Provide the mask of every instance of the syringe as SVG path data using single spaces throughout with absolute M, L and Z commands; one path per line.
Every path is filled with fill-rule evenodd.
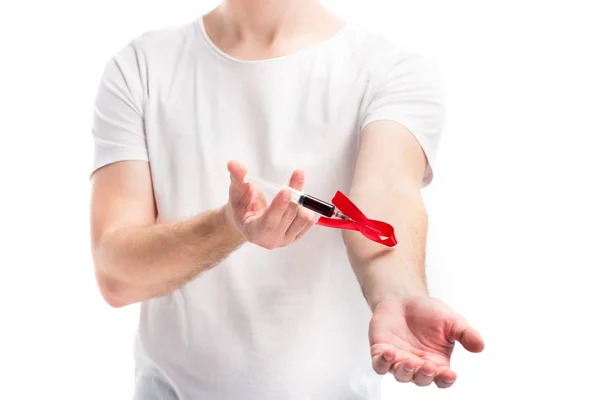
M 291 201 L 326 217 L 333 218 L 339 218 L 349 220 L 351 219 L 340 212 L 333 204 L 319 199 L 296 189 L 294 189 L 288 186 L 275 184 L 253 175 L 247 174 L 245 180 L 274 195 L 281 191 L 282 189 L 286 189 L 291 192 Z

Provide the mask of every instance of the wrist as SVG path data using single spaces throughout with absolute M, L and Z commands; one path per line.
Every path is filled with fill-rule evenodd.
M 228 204 L 223 206 L 217 210 L 218 223 L 224 229 L 227 234 L 235 243 L 240 245 L 246 242 L 247 240 L 246 238 L 237 226 L 235 222 L 230 208 Z
M 421 282 L 410 282 L 404 281 L 397 284 L 387 281 L 388 282 L 383 282 L 379 285 L 374 285 L 370 288 L 365 288 L 365 297 L 371 310 L 374 310 L 377 305 L 383 302 L 391 300 L 398 301 L 396 300 L 414 297 L 430 297 L 430 295 L 425 284 Z

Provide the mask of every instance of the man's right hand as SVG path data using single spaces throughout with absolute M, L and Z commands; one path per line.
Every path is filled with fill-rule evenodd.
M 272 249 L 286 246 L 296 241 L 314 225 L 314 215 L 311 211 L 291 202 L 291 192 L 283 188 L 273 199 L 271 203 L 267 205 L 267 199 L 259 188 L 244 181 L 247 170 L 242 164 L 236 161 L 230 161 L 227 166 L 231 179 L 228 204 L 224 209 L 224 216 L 227 223 L 233 226 L 247 241 L 267 249 Z M 303 190 L 304 180 L 304 172 L 296 169 L 289 180 L 289 187 L 299 190 Z

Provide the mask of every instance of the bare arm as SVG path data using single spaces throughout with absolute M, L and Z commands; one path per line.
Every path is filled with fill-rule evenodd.
M 243 243 L 247 241 L 266 248 L 274 248 L 292 243 L 311 226 L 312 215 L 289 202 L 289 193 L 280 193 L 268 206 L 262 194 L 244 182 L 245 167 L 235 161 L 227 165 L 231 178 L 228 203 L 214 210 L 208 210 L 189 220 L 175 223 L 157 223 L 157 212 L 154 199 L 144 124 L 145 89 L 141 61 L 135 43 L 131 43 L 111 59 L 103 74 L 96 98 L 92 131 L 95 139 L 94 167 L 91 212 L 92 253 L 98 285 L 101 293 L 109 304 L 117 307 L 165 295 L 182 286 L 203 271 L 218 264 Z M 303 179 L 302 171 L 296 171 L 290 180 L 290 185 L 297 189 L 302 189 Z
M 262 193 L 243 180 L 247 169 L 238 162 L 230 162 L 228 166 L 231 177 L 228 203 L 220 208 L 204 212 L 193 218 L 182 222 L 158 224 L 149 165 L 146 161 L 123 161 L 100 168 L 93 176 L 92 203 L 91 207 L 92 251 L 98 285 L 102 295 L 110 305 L 118 307 L 165 295 L 180 287 L 205 270 L 218 264 L 246 241 L 268 249 L 286 246 L 297 240 L 312 226 L 313 214 L 290 202 L 290 193 L 283 189 L 268 206 Z M 290 177 L 290 186 L 301 190 L 304 183 L 303 172 L 298 170 Z
M 434 383 L 441 388 L 451 387 L 457 375 L 450 367 L 450 358 L 457 340 L 470 352 L 483 351 L 483 341 L 475 329 L 461 316 L 441 301 L 429 295 L 425 277 L 425 255 L 428 226 L 428 216 L 421 194 L 421 187 L 432 179 L 432 171 L 428 161 L 435 163 L 437 144 L 443 125 L 443 109 L 442 98 L 422 58 L 400 56 L 395 65 L 374 80 L 373 89 L 367 93 L 365 110 L 361 122 L 362 132 L 360 149 L 353 181 L 349 196 L 369 217 L 390 222 L 395 228 L 398 244 L 392 248 L 381 246 L 364 238 L 358 233 L 349 231 L 343 233 L 350 261 L 372 312 L 369 328 L 369 338 L 373 368 L 379 374 L 391 373 L 398 382 L 412 382 L 420 387 Z
M 420 192 L 421 181 L 426 165 L 426 159 L 417 141 L 407 129 L 395 122 L 380 121 L 372 123 L 365 127 L 351 190 L 349 196 L 370 218 L 383 220 L 391 223 L 394 227 L 399 244 L 393 248 L 387 248 L 366 239 L 356 232 L 347 231 L 343 233 L 350 261 L 367 301 L 372 308 L 383 299 L 399 295 L 427 295 L 424 266 L 426 238 L 428 225 L 427 213 Z
M 188 221 L 164 224 L 156 224 L 156 211 L 148 162 L 140 161 L 127 161 L 108 165 L 94 173 L 91 212 L 92 236 L 92 251 L 98 285 L 103 296 L 110 305 L 117 307 L 164 295 L 183 285 L 201 272 L 219 263 L 245 241 L 242 235 L 224 219 L 223 209 L 207 211 Z

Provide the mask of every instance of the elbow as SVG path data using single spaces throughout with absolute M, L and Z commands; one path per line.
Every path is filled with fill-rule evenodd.
M 108 305 L 113 308 L 121 308 L 137 302 L 135 299 L 133 287 L 128 282 L 124 281 L 120 275 L 115 273 L 113 268 L 109 268 L 96 264 L 95 267 L 95 280 L 101 296 Z
M 134 303 L 131 299 L 130 292 L 123 283 L 109 277 L 101 273 L 96 272 L 96 281 L 100 294 L 105 302 L 112 308 L 121 308 Z
M 129 305 L 129 304 L 112 295 L 108 295 L 102 292 L 102 296 L 105 301 L 110 307 L 115 308 L 121 308 L 126 306 Z
M 121 294 L 111 292 L 104 290 L 101 289 L 101 294 L 103 298 L 108 305 L 113 308 L 121 308 L 131 304 L 125 300 L 124 296 L 120 295 Z
M 92 250 L 94 268 L 96 285 L 103 300 L 112 308 L 121 308 L 136 302 L 133 295 L 133 288 L 129 281 L 125 280 L 122 272 L 124 267 L 116 263 L 107 256 L 107 252 L 100 245 L 96 245 Z

